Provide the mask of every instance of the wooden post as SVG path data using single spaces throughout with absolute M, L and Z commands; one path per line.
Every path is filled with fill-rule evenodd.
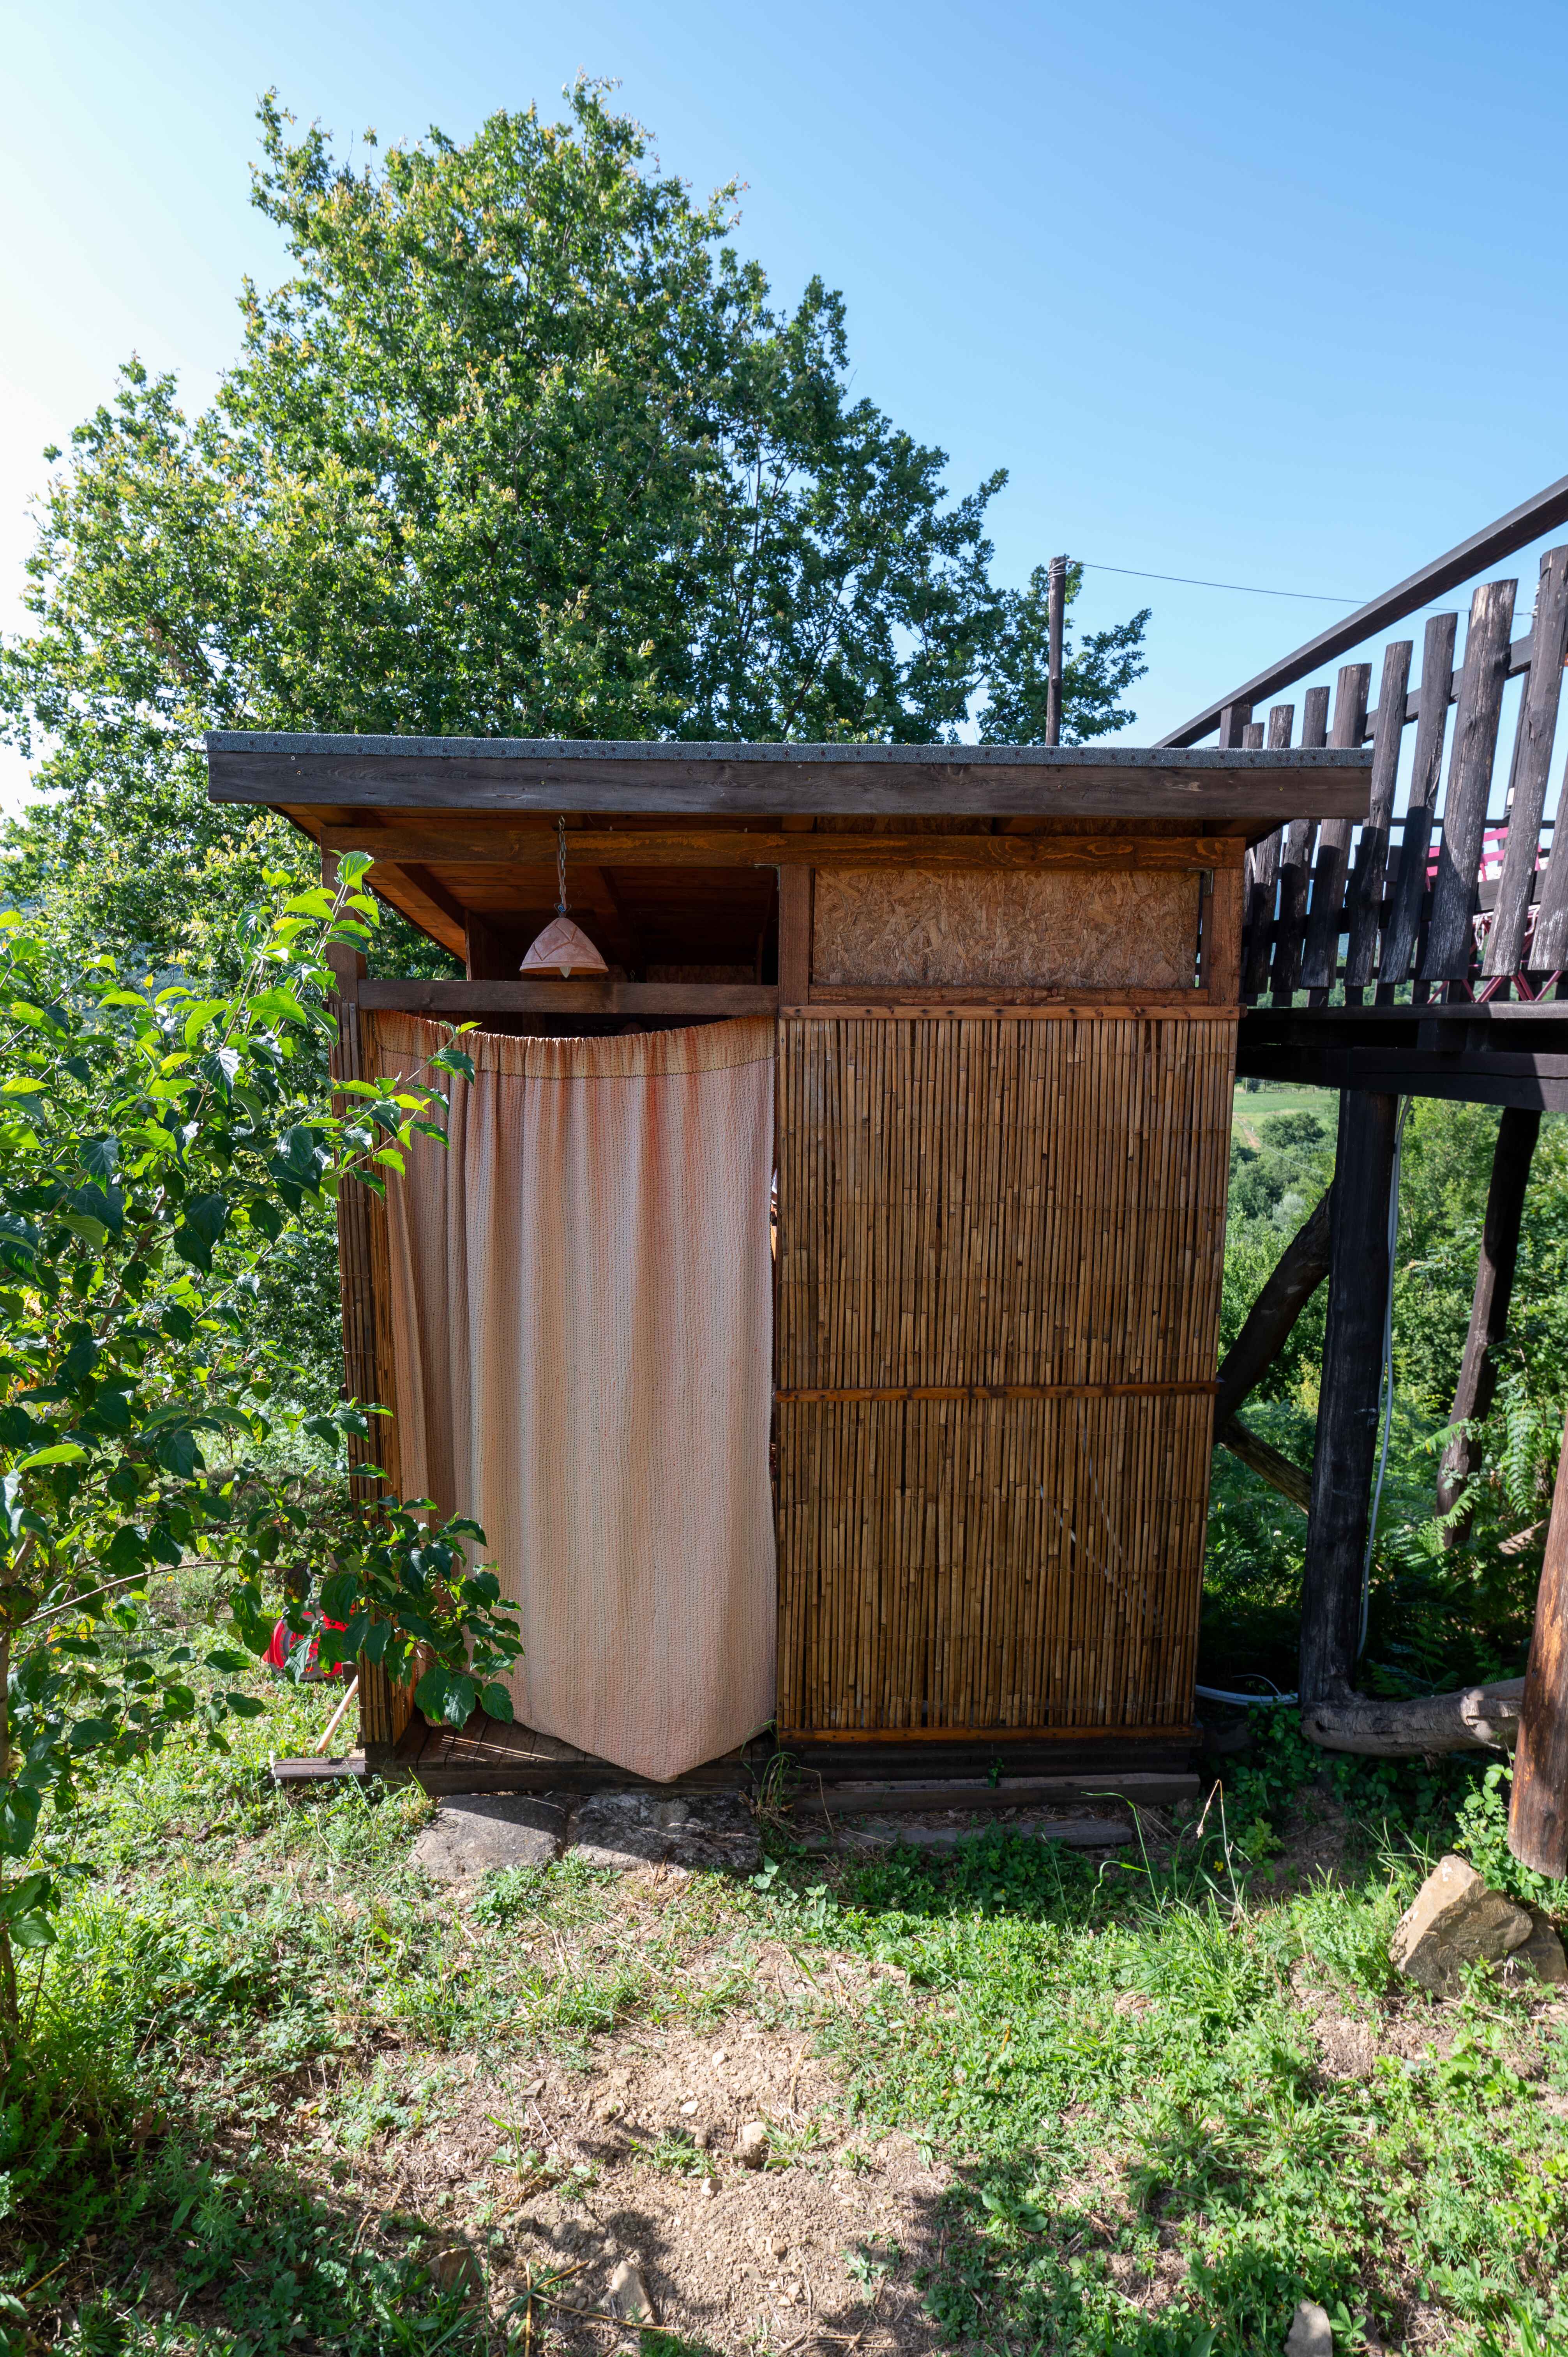
M 1480 1423 L 1487 1416 L 1497 1387 L 1497 1367 L 1493 1353 L 1506 1333 L 1526 1188 L 1541 1119 L 1539 1110 L 1507 1107 L 1502 1114 L 1495 1148 L 1470 1318 L 1451 1421 Z M 1447 1512 L 1480 1461 L 1480 1438 L 1456 1435 L 1444 1450 L 1436 1485 L 1440 1511 Z M 1446 1545 L 1461 1541 L 1470 1520 L 1467 1514 L 1444 1535 Z
M 1566 1431 L 1558 1469 L 1537 1603 L 1514 1765 L 1509 1830 L 1509 1846 L 1516 1857 L 1535 1870 L 1562 1879 L 1568 1872 L 1568 1435 Z
M 789 866 L 779 868 L 779 939 L 778 969 L 779 1001 L 783 1006 L 804 1005 L 808 997 L 811 979 L 813 871 L 808 867 Z
M 344 1366 L 344 1396 L 363 1402 L 375 1400 L 379 1394 L 375 1308 L 371 1228 L 372 1199 L 369 1189 L 352 1181 L 339 1189 L 337 1209 Z M 365 1078 L 359 986 L 367 970 L 364 956 L 343 944 L 328 951 L 328 961 L 335 975 L 338 1034 L 330 1060 L 334 1081 Z M 391 1689 L 383 1669 L 360 1659 L 359 1680 L 360 1727 L 368 1765 L 390 1765 L 394 1734 Z M 378 1434 L 348 1437 L 347 1448 L 350 1467 L 377 1463 Z M 381 1491 L 378 1480 L 359 1471 L 351 1475 L 351 1493 L 361 1507 L 370 1504 Z M 337 855 L 322 854 L 323 884 L 330 891 L 337 886 Z
M 1359 1644 L 1362 1577 L 1378 1431 L 1384 1323 L 1390 1267 L 1388 1224 L 1399 1102 L 1391 1094 L 1342 1091 L 1331 1218 L 1329 1291 L 1303 1595 L 1299 1684 L 1303 1706 L 1348 1696 Z
M 1045 741 L 1047 747 L 1057 747 L 1060 743 L 1067 567 L 1069 559 L 1063 554 L 1050 559 L 1047 579 L 1048 652 L 1047 701 Z

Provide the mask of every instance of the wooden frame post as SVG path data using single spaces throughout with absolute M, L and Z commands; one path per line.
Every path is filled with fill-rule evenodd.
M 371 1227 L 372 1199 L 369 1189 L 352 1182 L 339 1189 L 337 1207 L 345 1397 L 369 1403 L 379 1397 L 375 1292 Z M 334 1082 L 365 1078 L 360 985 L 367 972 L 365 957 L 345 944 L 330 947 L 327 955 L 336 981 L 338 1038 L 329 1060 Z M 359 1665 L 360 1731 L 368 1767 L 385 1767 L 391 1763 L 394 1736 L 391 1689 L 383 1669 L 362 1659 Z M 378 1436 L 348 1436 L 347 1451 L 351 1467 L 367 1467 L 378 1461 Z M 380 1494 L 381 1484 L 374 1477 L 359 1470 L 350 1475 L 351 1495 L 363 1507 Z M 322 882 L 328 891 L 337 888 L 337 855 L 322 854 Z
M 1564 1431 L 1541 1578 L 1514 1762 L 1508 1842 L 1514 1856 L 1534 1870 L 1560 1878 L 1568 1876 L 1568 1433 Z
M 1303 1594 L 1299 1684 L 1302 1706 L 1348 1696 L 1359 1644 L 1362 1579 L 1379 1421 L 1384 1321 L 1390 1273 L 1389 1215 L 1398 1114 L 1396 1096 L 1347 1090 L 1341 1095 L 1337 1163 L 1331 1213 L 1329 1291 Z
M 1525 1192 L 1540 1130 L 1541 1112 L 1509 1106 L 1503 1110 L 1494 1151 L 1471 1313 L 1451 1421 L 1478 1423 L 1487 1416 L 1497 1389 L 1497 1366 L 1493 1352 L 1505 1336 L 1516 1265 Z M 1447 1513 L 1480 1462 L 1480 1437 L 1458 1435 L 1444 1448 L 1436 1484 L 1439 1510 Z M 1444 1534 L 1444 1545 L 1459 1544 L 1469 1525 L 1467 1513 Z

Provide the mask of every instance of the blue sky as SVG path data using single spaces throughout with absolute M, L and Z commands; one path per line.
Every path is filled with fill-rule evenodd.
M 857 389 L 950 454 L 955 490 L 1001 464 L 1011 479 L 992 511 L 1000 576 L 1016 581 L 1058 548 L 1096 564 L 1362 598 L 1568 469 L 1568 274 L 1561 193 L 1568 9 L 1555 6 L 1153 5 L 843 5 L 573 0 L 571 5 L 277 0 L 245 12 L 177 0 L 14 0 L 0 8 L 6 118 L 0 196 L 0 623 L 12 628 L 41 452 L 109 392 L 117 362 L 134 350 L 203 402 L 236 346 L 239 280 L 283 275 L 281 245 L 247 202 L 258 91 L 349 138 L 372 124 L 384 144 L 436 124 L 459 138 L 498 106 L 553 109 L 578 70 L 619 81 L 621 104 L 654 131 L 661 161 L 703 191 L 734 177 L 746 183 L 739 238 L 789 297 L 814 270 L 845 293 Z M 1143 742 L 1332 619 L 1336 608 L 1090 573 L 1079 613 L 1090 625 L 1152 603 L 1151 673 L 1135 697 Z

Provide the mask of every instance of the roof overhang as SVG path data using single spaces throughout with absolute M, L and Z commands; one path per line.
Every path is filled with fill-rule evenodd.
M 1316 748 L 1298 751 L 944 745 L 617 742 L 211 732 L 205 737 L 212 801 L 274 807 L 303 816 L 311 807 L 682 815 L 731 819 L 874 815 L 1118 819 L 1211 824 L 1257 839 L 1289 819 L 1366 818 L 1371 750 Z

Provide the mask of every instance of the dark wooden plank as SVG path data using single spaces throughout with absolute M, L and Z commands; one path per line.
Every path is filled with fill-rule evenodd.
M 1312 899 L 1301 972 L 1301 985 L 1310 990 L 1326 991 L 1335 981 L 1353 822 L 1348 817 L 1326 818 L 1320 826 L 1313 876 Z M 1337 678 L 1331 743 L 1337 747 L 1359 746 L 1364 732 L 1370 677 L 1369 664 L 1343 665 Z
M 1390 1265 L 1388 1229 L 1398 1097 L 1356 1091 L 1342 1096 L 1331 1222 L 1329 1291 L 1303 1587 L 1299 1689 L 1303 1706 L 1348 1696 L 1359 1647 L 1362 1575 L 1378 1433 L 1384 1321 Z
M 1517 583 L 1506 580 L 1481 584 L 1473 596 L 1456 712 L 1429 932 L 1421 964 L 1421 978 L 1429 982 L 1465 979 L 1475 959 L 1472 917 L 1475 910 L 1477 872 L 1494 764 L 1506 673 L 1506 661 Z
M 1398 865 L 1398 877 L 1379 969 L 1380 989 L 1391 988 L 1408 980 L 1414 970 L 1423 905 L 1428 897 L 1427 868 L 1453 684 L 1457 615 L 1446 612 L 1430 618 L 1424 628 L 1422 678 L 1417 694 L 1417 732 L 1408 803 Z
M 1489 1412 L 1498 1381 L 1497 1351 L 1505 1336 L 1515 1273 L 1524 1200 L 1540 1128 L 1541 1113 L 1510 1108 L 1503 1112 L 1495 1146 L 1468 1329 L 1450 1422 L 1479 1425 Z M 1482 1443 L 1478 1433 L 1459 1434 L 1446 1445 L 1440 1466 L 1436 1494 L 1440 1511 L 1446 1513 L 1481 1462 Z M 1468 1516 L 1444 1532 L 1444 1544 L 1460 1544 L 1468 1527 Z
M 212 737 L 208 739 L 210 799 L 309 811 L 313 807 L 625 813 L 640 815 L 711 813 L 766 818 L 797 814 L 1141 816 L 1199 822 L 1230 818 L 1262 829 L 1299 813 L 1360 816 L 1365 808 L 1370 757 L 1357 748 L 1305 760 L 1243 751 L 918 746 L 816 747 L 486 743 L 482 740 Z
M 1230 1419 L 1279 1355 L 1308 1300 L 1328 1273 L 1332 1191 L 1331 1185 L 1295 1232 L 1254 1301 L 1235 1340 L 1219 1366 L 1215 1402 L 1216 1430 Z
M 459 1019 L 490 1014 L 634 1014 L 718 1018 L 774 1013 L 779 1002 L 779 989 L 773 985 L 635 984 L 614 980 L 487 980 L 402 978 L 365 981 L 360 986 L 360 1005 L 367 1008 L 417 1013 Z
M 1216 1428 L 1215 1446 L 1222 1447 L 1305 1513 L 1310 1507 L 1311 1476 L 1232 1415 Z
M 1248 892 L 1245 920 L 1245 958 L 1241 995 L 1254 999 L 1266 988 L 1274 934 L 1275 911 L 1284 834 L 1278 829 L 1262 839 L 1248 853 Z M 1272 707 L 1268 723 L 1268 745 L 1273 750 L 1288 750 L 1294 730 L 1294 706 L 1287 703 Z
M 1541 561 L 1533 636 L 1537 652 L 1520 704 L 1514 753 L 1507 846 L 1481 969 L 1485 974 L 1512 975 L 1520 970 L 1528 914 L 1537 885 L 1540 840 L 1562 689 L 1563 662 L 1568 651 L 1568 546 L 1549 551 Z
M 1008 1777 L 1000 1780 L 911 1778 L 896 1781 L 847 1781 L 804 1788 L 789 1804 L 794 1817 L 811 1817 L 952 1810 L 993 1813 L 1018 1808 L 1074 1802 L 1085 1797 L 1119 1798 L 1133 1805 L 1158 1806 L 1201 1796 L 1197 1774 L 1130 1771 L 1096 1776 L 1090 1771 L 1073 1776 Z
M 595 829 L 569 834 L 570 884 L 575 889 L 588 862 L 599 868 L 865 867 L 920 866 L 977 870 L 1034 868 L 1180 870 L 1212 865 L 1230 838 L 1192 834 L 1176 836 L 918 833 L 792 833 L 750 825 L 725 829 Z M 557 851 L 554 831 L 486 825 L 470 818 L 454 819 L 450 827 L 383 828 L 376 824 L 322 827 L 322 846 L 338 852 L 364 849 L 375 856 L 372 882 L 389 862 L 404 869 L 416 856 L 424 868 L 478 866 L 553 869 Z
M 1376 728 L 1373 737 L 1373 761 L 1369 814 L 1361 834 L 1350 898 L 1350 928 L 1345 974 L 1347 989 L 1362 989 L 1373 979 L 1380 938 L 1380 916 L 1386 890 L 1392 888 L 1397 867 L 1390 850 L 1392 813 L 1398 780 L 1413 641 L 1391 641 L 1385 649 Z
M 1219 716 L 1218 748 L 1223 750 L 1246 749 L 1246 733 L 1251 719 L 1252 705 L 1246 702 L 1239 702 L 1226 706 Z
M 1568 1875 L 1568 1435 L 1566 1431 L 1558 1469 L 1541 1578 L 1513 1769 L 1509 1834 L 1509 1849 L 1525 1866 L 1560 1879 Z
M 1275 931 L 1272 987 L 1273 1003 L 1289 1005 L 1299 980 L 1308 909 L 1308 888 L 1316 821 L 1297 818 L 1284 831 L 1280 866 L 1280 902 Z M 1321 685 L 1309 688 L 1304 700 L 1303 749 L 1316 750 L 1326 745 L 1329 690 Z
M 1366 641 L 1568 520 L 1568 479 L 1566 475 L 1387 591 L 1370 600 L 1240 687 L 1224 695 L 1159 741 L 1165 748 L 1190 748 L 1213 730 L 1225 705 L 1244 700 L 1258 703 Z

